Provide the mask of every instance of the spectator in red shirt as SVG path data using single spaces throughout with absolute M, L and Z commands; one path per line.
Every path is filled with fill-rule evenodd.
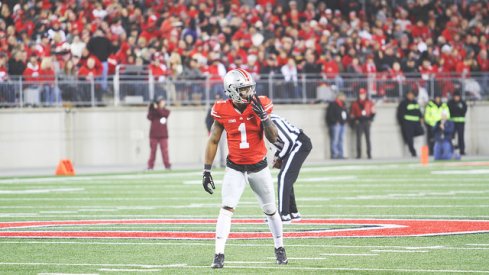
M 29 85 L 33 85 L 37 86 L 39 83 L 39 76 L 40 66 L 38 62 L 38 57 L 34 55 L 31 55 L 28 62 L 26 67 L 23 73 L 24 79 L 26 83 L 24 84 Z
M 324 61 L 323 62 L 323 76 L 328 82 L 333 83 L 335 84 L 336 88 L 337 89 L 341 89 L 343 86 L 343 80 L 339 74 L 340 73 L 340 69 L 336 60 L 330 55 L 332 54 L 328 52 L 325 57 Z
M 348 68 L 351 64 L 354 57 L 356 57 L 356 50 L 354 48 L 350 48 L 348 51 L 348 54 L 345 54 L 342 58 L 343 69 L 344 67 L 346 71 Z
M 168 70 L 165 64 L 162 63 L 163 57 L 160 53 L 157 52 L 152 55 L 151 60 L 151 64 L 149 65 L 149 69 L 154 79 L 155 83 L 155 93 L 154 98 L 162 97 L 166 96 L 165 93 L 165 83 L 166 77 L 168 73 Z
M 3 83 L 7 81 L 8 79 L 7 61 L 7 55 L 2 52 L 0 54 L 0 83 Z
M 226 73 L 226 69 L 221 61 L 216 57 L 218 56 L 214 53 L 213 53 L 210 58 L 210 64 L 207 69 L 208 77 L 211 84 L 211 93 L 214 98 L 216 94 L 220 94 L 222 96 L 224 92 L 223 90 L 223 86 L 222 82 L 223 78 Z
M 401 70 L 401 66 L 399 62 L 395 61 L 397 62 L 394 62 L 391 70 L 389 70 L 389 78 L 394 80 L 401 81 L 405 80 L 405 78 L 404 74 Z
M 421 19 L 419 19 L 416 24 L 415 26 L 411 26 L 411 33 L 414 38 L 421 38 L 426 39 L 431 36 L 429 28 L 427 27 Z
M 457 57 L 452 53 L 454 52 L 450 46 L 445 44 L 442 48 L 442 52 L 440 62 L 441 67 L 441 71 L 444 73 L 449 73 L 455 71 L 456 66 L 457 62 Z
M 427 80 L 432 77 L 435 77 L 436 73 L 438 72 L 437 67 L 436 65 L 432 65 L 432 62 L 428 59 L 424 59 L 426 60 L 423 60 L 422 64 L 419 68 L 419 71 L 423 80 Z
M 81 79 L 89 81 L 101 76 L 101 71 L 97 68 L 96 67 L 96 57 L 89 57 L 86 62 L 86 64 L 82 66 L 79 70 L 78 75 Z
M 102 75 L 102 72 L 96 66 L 96 57 L 89 57 L 86 62 L 86 64 L 81 67 L 78 72 L 78 78 L 82 81 L 81 90 L 82 96 L 81 94 L 82 101 L 87 102 L 91 102 L 89 101 L 96 100 L 92 97 L 92 93 L 91 89 L 92 85 L 91 82 Z M 101 93 L 100 89 L 97 85 L 93 85 L 95 89 L 94 93 L 97 100 L 101 102 Z
M 23 85 L 24 89 L 24 100 L 28 105 L 32 105 L 36 106 L 40 104 L 40 97 L 41 91 L 39 78 L 40 66 L 38 61 L 38 57 L 34 55 L 31 55 L 24 71 L 22 75 L 24 80 Z
M 470 78 L 470 70 L 472 63 L 472 59 L 468 57 L 466 57 L 463 61 L 459 61 L 456 66 L 456 71 L 461 78 Z
M 372 55 L 368 55 L 363 70 L 364 68 L 364 73 L 366 73 L 368 78 L 367 89 L 370 95 L 376 95 L 377 93 L 376 76 L 377 78 L 377 68 Z

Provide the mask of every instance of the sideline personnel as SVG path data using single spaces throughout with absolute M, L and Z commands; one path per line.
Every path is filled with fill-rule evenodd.
M 426 125 L 427 131 L 427 141 L 429 148 L 429 154 L 433 156 L 433 149 L 435 141 L 434 128 L 439 121 L 441 120 L 442 112 L 446 112 L 450 119 L 450 113 L 447 104 L 442 102 L 441 93 L 436 92 L 433 100 L 430 100 L 425 109 L 424 117 L 424 121 Z
M 465 118 L 467 110 L 467 106 L 466 101 L 462 100 L 460 91 L 455 91 L 453 98 L 448 103 L 448 107 L 450 112 L 451 118 L 450 120 L 454 122 L 455 126 L 455 132 L 458 140 L 457 144 L 460 151 L 460 155 L 465 155 L 465 143 L 464 138 L 465 122 Z
M 424 131 L 421 125 L 422 117 L 423 117 L 421 112 L 420 107 L 415 98 L 414 92 L 411 87 L 408 87 L 408 90 L 406 94 L 406 98 L 398 104 L 397 113 L 397 120 L 401 127 L 402 135 L 405 143 L 408 147 L 412 157 L 418 156 L 414 147 L 414 137 L 419 136 L 424 134 Z
M 367 155 L 368 159 L 372 159 L 371 152 L 371 147 L 370 132 L 371 124 L 375 115 L 375 108 L 373 103 L 369 98 L 368 100 L 367 91 L 363 88 L 359 88 L 358 99 L 352 103 L 350 113 L 350 118 L 354 121 L 354 125 L 356 132 L 356 146 L 357 153 L 356 158 L 359 159 L 361 158 L 361 139 L 363 134 L 365 134 L 367 150 Z

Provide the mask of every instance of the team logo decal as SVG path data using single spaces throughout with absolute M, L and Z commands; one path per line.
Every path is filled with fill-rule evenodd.
M 489 232 L 489 221 L 485 220 L 400 220 L 378 219 L 307 219 L 295 224 L 301 225 L 302 231 L 293 230 L 294 224 L 286 225 L 288 230 L 283 235 L 287 238 L 317 238 L 340 237 L 391 237 L 414 236 L 428 236 L 458 234 L 483 233 Z M 7 238 L 137 238 L 160 239 L 214 239 L 214 232 L 200 231 L 83 231 L 83 226 L 96 225 L 143 225 L 166 224 L 170 225 L 181 224 L 215 224 L 216 220 L 212 219 L 160 219 L 156 220 L 94 220 L 62 221 L 0 222 L 0 237 Z M 230 234 L 229 239 L 262 239 L 271 237 L 271 233 L 259 232 L 236 232 Z M 28 228 L 62 227 L 60 226 L 80 226 L 81 231 L 29 231 Z M 232 224 L 263 224 L 263 219 L 235 219 Z M 354 228 L 332 229 L 317 229 L 321 225 L 327 227 L 333 225 L 350 225 Z M 314 229 L 304 230 L 306 225 L 315 225 Z

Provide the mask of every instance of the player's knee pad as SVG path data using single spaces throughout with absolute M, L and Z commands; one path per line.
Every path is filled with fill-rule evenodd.
M 262 209 L 265 214 L 269 216 L 271 216 L 275 214 L 277 210 L 277 209 L 274 203 L 268 203 L 270 204 L 266 204 L 262 205 Z
M 227 207 L 226 208 L 225 206 L 220 209 L 220 214 L 231 217 L 233 216 L 234 210 L 233 208 Z

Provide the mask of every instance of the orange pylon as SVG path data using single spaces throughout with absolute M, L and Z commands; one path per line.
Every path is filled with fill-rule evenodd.
M 429 164 L 429 149 L 427 145 L 425 145 L 421 147 L 421 160 L 420 158 L 421 164 L 425 166 Z
M 55 174 L 58 176 L 74 176 L 75 174 L 75 172 L 72 163 L 69 159 L 62 159 L 58 164 Z

